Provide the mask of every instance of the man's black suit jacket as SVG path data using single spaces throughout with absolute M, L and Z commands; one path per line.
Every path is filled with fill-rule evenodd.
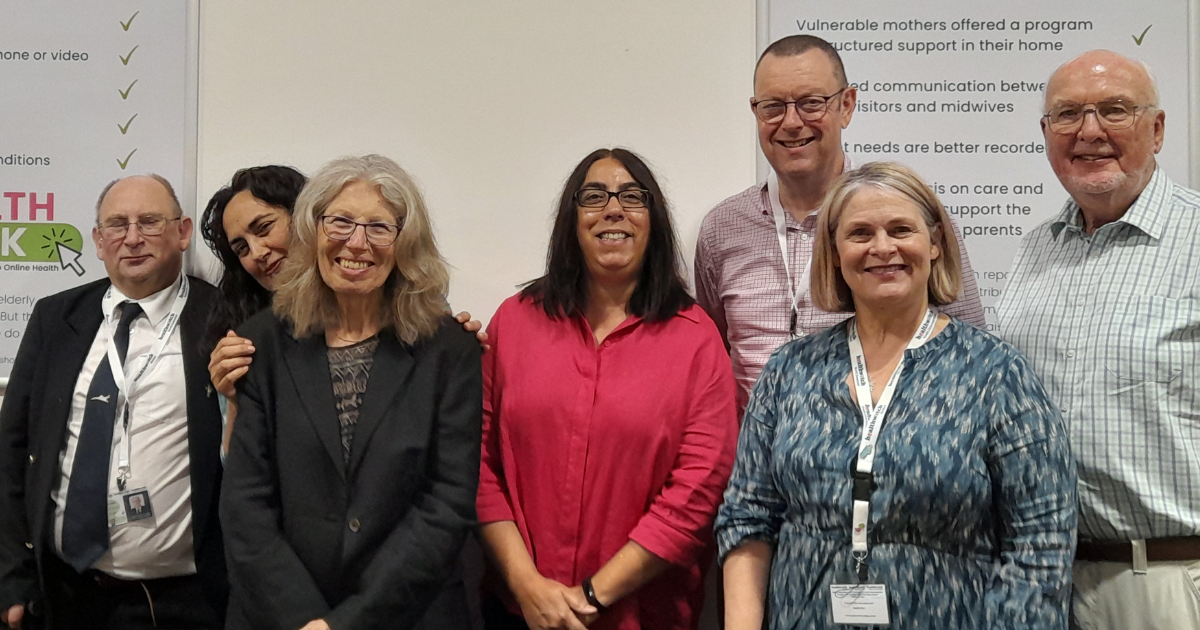
M 44 558 L 55 551 L 53 532 L 54 505 L 49 496 L 62 477 L 58 459 L 65 442 L 74 388 L 87 354 L 103 320 L 102 299 L 111 282 L 104 279 L 44 298 L 36 304 L 24 334 L 0 409 L 0 609 L 35 601 L 35 612 L 45 592 Z M 218 509 L 222 469 L 219 456 L 222 436 L 222 421 L 215 393 L 209 384 L 206 352 L 201 347 L 208 313 L 219 298 L 217 290 L 205 281 L 190 277 L 190 293 L 179 323 L 186 387 L 195 560 L 198 575 L 213 606 L 223 619 L 228 593 L 228 583 Z M 42 611 L 51 618 L 55 611 Z
M 401 343 L 390 329 L 381 332 L 355 430 L 348 464 L 344 463 L 338 416 L 323 333 L 296 340 L 272 313 L 263 311 L 247 322 L 238 332 L 254 342 L 256 356 L 249 372 L 238 383 L 238 416 L 227 461 L 221 509 L 229 557 L 232 588 L 227 629 L 292 630 L 322 617 L 335 629 L 425 629 L 452 630 L 466 626 L 463 593 L 443 590 L 469 529 L 475 525 L 481 435 L 482 385 L 479 343 L 448 315 L 435 335 L 411 345 Z

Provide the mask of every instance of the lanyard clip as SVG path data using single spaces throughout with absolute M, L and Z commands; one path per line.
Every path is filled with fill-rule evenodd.
M 127 482 L 131 477 L 131 469 L 127 466 L 118 467 L 117 483 L 119 491 L 124 492 L 127 486 Z
M 869 501 L 872 492 L 874 488 L 873 473 L 854 470 L 852 474 L 853 480 L 853 491 L 852 498 L 856 501 Z
M 866 583 L 868 579 L 868 575 L 867 554 L 857 552 L 852 555 L 855 561 L 855 571 L 860 583 Z

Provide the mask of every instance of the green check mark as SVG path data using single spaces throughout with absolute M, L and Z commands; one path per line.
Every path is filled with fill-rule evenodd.
M 140 46 L 136 46 L 125 56 L 119 56 L 120 59 L 123 65 L 128 65 L 128 64 L 134 53 Z
M 135 79 L 125 90 L 118 90 L 120 95 L 123 100 L 127 100 L 128 97 L 132 89 L 137 82 Z
M 121 169 L 124 170 L 126 169 L 129 163 L 131 158 L 137 149 L 132 150 L 123 161 L 119 159 L 117 161 Z
M 1152 25 L 1146 27 L 1146 29 L 1142 32 L 1140 36 L 1133 36 L 1136 45 L 1141 46 L 1147 33 L 1151 29 Z
M 138 116 L 135 113 L 127 122 L 125 125 L 118 124 L 118 128 L 120 129 L 122 135 L 125 135 L 134 119 Z
M 127 21 L 123 22 L 119 22 L 124 31 L 128 31 L 134 19 L 141 12 L 139 11 L 133 14 Z

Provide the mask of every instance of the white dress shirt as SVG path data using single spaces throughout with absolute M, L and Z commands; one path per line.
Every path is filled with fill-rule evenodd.
M 154 517 L 110 528 L 110 548 L 93 568 L 124 579 L 151 579 L 195 573 L 185 375 L 179 329 L 177 325 L 159 358 L 134 386 L 129 405 L 130 473 L 125 490 L 148 489 Z M 111 322 L 100 327 L 82 367 L 74 389 L 65 446 L 60 456 L 62 479 L 50 496 L 55 503 L 55 544 L 61 555 L 63 520 L 74 457 L 83 422 L 86 400 L 91 381 L 105 355 L 119 318 L 118 306 L 128 299 L 114 286 L 102 304 Z M 180 279 L 170 287 L 137 301 L 145 312 L 132 321 L 125 368 L 126 382 L 132 378 L 154 346 L 175 300 Z M 124 425 L 115 426 L 108 487 L 110 495 L 117 493 L 118 446 L 123 451 Z

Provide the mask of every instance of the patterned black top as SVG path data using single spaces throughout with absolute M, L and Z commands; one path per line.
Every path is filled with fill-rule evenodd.
M 1009 344 L 968 324 L 954 320 L 920 348 L 905 351 L 903 372 L 878 439 L 868 529 L 870 552 L 867 582 L 886 584 L 893 629 L 1066 630 L 1076 518 L 1076 474 L 1063 421 L 1025 358 Z M 862 430 L 862 417 L 850 394 L 847 327 L 845 323 L 784 345 L 771 357 L 755 386 L 744 417 L 735 468 L 714 528 L 722 557 L 748 540 L 767 540 L 774 548 L 767 600 L 769 629 L 833 630 L 829 585 L 856 566 L 851 554 L 852 474 Z
M 379 342 L 378 336 L 374 336 L 350 346 L 328 348 L 328 359 L 334 395 L 338 412 L 344 464 L 348 464 L 356 425 L 363 396 L 366 390 L 370 370 L 373 364 L 374 354 Z

